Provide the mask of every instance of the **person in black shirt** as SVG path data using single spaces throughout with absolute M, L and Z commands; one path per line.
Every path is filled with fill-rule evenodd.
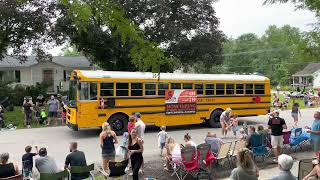
M 36 153 L 31 153 L 32 147 L 30 146 L 26 146 L 25 149 L 26 155 L 25 153 L 22 157 L 22 167 L 23 177 L 31 177 L 32 175 L 33 161 L 33 157 L 37 155 L 38 153 L 38 147 L 36 146 L 35 145 Z
M 9 153 L 2 153 L 4 154 L 0 154 L 0 178 L 6 178 L 14 176 L 19 174 L 19 170 L 17 165 L 8 162 L 9 158 Z
M 273 161 L 277 162 L 278 156 L 279 156 L 281 151 L 281 147 L 283 146 L 283 129 L 287 129 L 286 123 L 284 119 L 279 117 L 279 111 L 274 111 L 271 115 L 271 116 L 268 122 L 268 128 L 271 129 L 271 143 L 274 153 L 276 159 Z
M 67 155 L 65 162 L 65 169 L 69 168 L 71 166 L 85 166 L 87 165 L 86 162 L 85 154 L 81 151 L 78 151 L 77 148 L 77 142 L 73 142 L 69 144 L 70 151 L 71 153 Z M 77 180 L 86 179 L 88 176 L 89 178 L 89 173 L 72 173 L 71 176 L 71 180 Z

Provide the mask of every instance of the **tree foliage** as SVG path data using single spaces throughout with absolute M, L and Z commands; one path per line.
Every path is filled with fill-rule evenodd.
M 282 27 L 271 26 L 267 29 L 262 37 L 258 37 L 254 34 L 245 34 L 235 39 L 229 39 L 224 45 L 225 58 L 222 70 L 225 72 L 248 73 L 254 73 L 256 72 L 261 73 L 269 77 L 273 85 L 278 84 L 289 84 L 290 76 L 308 64 L 307 63 L 318 59 L 320 55 L 319 48 L 319 40 L 317 35 L 313 32 L 310 33 L 302 32 L 297 28 L 295 28 L 287 25 Z
M 55 13 L 54 14 L 55 5 L 53 1 L 41 0 L 1 0 L 0 3 L 0 61 L 7 53 L 10 47 L 13 51 L 12 55 L 17 55 L 21 61 L 26 61 L 26 54 L 30 46 L 35 46 L 38 48 L 38 52 L 44 52 L 41 49 L 43 44 L 43 40 L 47 41 L 50 39 L 48 35 L 48 31 L 52 24 L 50 20 L 54 17 Z
M 58 55 L 65 56 L 79 56 L 82 54 L 77 50 L 78 49 L 74 46 L 67 45 L 62 48 L 62 53 Z
M 299 8 L 306 8 L 310 10 L 315 12 L 318 15 L 316 16 L 320 16 L 320 1 L 318 0 L 265 0 L 264 3 L 265 4 L 283 3 L 291 2 L 295 4 Z
M 220 64 L 222 63 L 222 44 L 225 39 L 224 34 L 218 30 L 219 21 L 215 14 L 212 4 L 215 0 L 174 0 L 170 1 L 166 0 L 138 0 L 134 1 L 128 0 L 119 0 L 119 4 L 121 4 L 127 16 L 131 19 L 143 30 L 145 38 L 158 43 L 165 47 L 165 50 L 168 55 L 176 57 L 180 60 L 184 68 L 193 67 L 200 63 L 205 65 L 206 70 L 213 65 Z

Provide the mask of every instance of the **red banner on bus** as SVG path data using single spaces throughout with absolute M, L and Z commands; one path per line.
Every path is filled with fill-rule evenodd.
M 196 108 L 197 110 L 196 104 L 197 100 L 196 91 L 194 90 L 166 90 L 165 96 L 166 110 L 166 114 L 187 114 L 196 113 Z

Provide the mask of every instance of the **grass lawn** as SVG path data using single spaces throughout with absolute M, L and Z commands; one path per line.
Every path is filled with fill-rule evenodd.
M 16 106 L 13 111 L 6 111 L 4 114 L 5 125 L 12 124 L 18 128 L 25 128 L 24 125 L 24 113 L 22 107 Z M 37 124 L 34 117 L 34 113 L 33 116 L 31 127 L 35 128 L 36 127 L 42 127 L 42 126 Z
M 290 98 L 289 103 L 287 109 L 292 109 L 292 108 L 294 101 L 298 103 L 299 103 L 299 105 L 300 109 L 307 108 L 304 103 L 303 98 L 295 98 L 297 99 Z M 286 97 L 282 94 L 279 95 L 280 102 L 283 102 L 285 98 Z M 271 101 L 272 103 L 274 99 L 272 95 Z

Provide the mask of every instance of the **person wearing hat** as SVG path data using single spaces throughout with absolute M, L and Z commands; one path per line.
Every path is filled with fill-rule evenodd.
M 47 149 L 45 148 L 40 148 L 39 153 L 39 157 L 35 159 L 35 166 L 39 172 L 40 173 L 46 173 L 53 174 L 58 172 L 58 168 L 54 159 L 51 157 L 47 155 Z
M 311 127 L 311 130 L 306 131 L 309 133 L 310 133 L 310 138 L 312 143 L 314 147 L 314 152 L 316 152 L 320 151 L 320 111 L 316 111 L 314 114 L 314 119 L 315 119 Z
M 146 125 L 145 124 L 141 119 L 141 113 L 137 112 L 134 114 L 135 122 L 136 120 L 135 126 L 135 130 L 136 128 L 138 138 L 142 139 L 143 141 L 144 137 L 145 129 Z
M 292 175 L 291 171 L 290 171 L 293 165 L 293 158 L 290 156 L 285 154 L 281 154 L 278 158 L 278 167 L 280 170 L 280 171 L 279 175 L 273 177 L 271 180 L 294 180 L 298 179 L 296 177 Z
M 287 129 L 287 127 L 286 123 L 284 119 L 279 117 L 279 111 L 274 111 L 272 116 L 271 117 L 268 122 L 268 128 L 271 129 L 271 143 L 275 157 L 276 158 L 273 162 L 277 162 L 278 156 L 280 155 L 282 146 L 283 146 L 283 129 Z

